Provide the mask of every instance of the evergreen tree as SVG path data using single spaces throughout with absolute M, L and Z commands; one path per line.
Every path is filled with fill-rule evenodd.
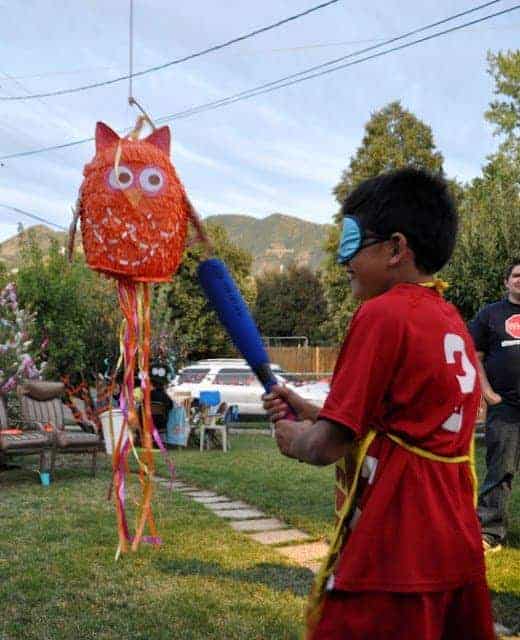
M 511 259 L 520 256 L 520 50 L 505 53 L 489 54 L 489 72 L 495 80 L 495 94 L 500 97 L 492 102 L 485 118 L 496 125 L 496 135 L 501 136 L 501 143 L 497 152 L 489 158 L 481 177 L 476 178 L 466 189 L 463 200 L 459 208 L 461 220 L 459 238 L 453 257 L 444 272 L 451 285 L 446 296 L 457 306 L 468 320 L 485 304 L 504 296 L 503 277 L 504 269 Z
M 164 295 L 169 308 L 163 312 L 163 326 L 168 325 L 172 335 L 172 342 L 176 345 L 179 366 L 187 361 L 202 358 L 230 355 L 234 353 L 232 343 L 221 326 L 215 313 L 210 307 L 197 279 L 197 269 L 199 262 L 203 257 L 203 248 L 199 244 L 186 248 L 180 268 L 170 284 L 164 285 Z M 255 294 L 254 280 L 250 274 L 252 258 L 250 254 L 230 242 L 223 227 L 216 225 L 208 224 L 206 230 L 214 246 L 216 256 L 223 260 L 236 282 L 249 306 L 254 302 Z
M 323 332 L 323 323 L 327 318 L 327 305 L 320 277 L 305 266 L 299 267 L 292 263 L 287 270 L 280 272 L 270 271 L 257 279 L 257 295 L 254 315 L 262 334 L 269 336 L 307 336 L 312 343 L 320 342 L 326 337 Z
M 342 204 L 348 194 L 364 180 L 383 172 L 407 166 L 413 166 L 426 169 L 433 173 L 443 173 L 443 158 L 441 153 L 436 150 L 431 128 L 401 106 L 400 102 L 392 102 L 372 115 L 365 127 L 365 134 L 361 144 L 333 191 L 338 203 Z M 326 245 L 327 257 L 325 265 L 324 279 L 330 315 L 328 330 L 339 342 L 343 337 L 348 321 L 357 303 L 352 299 L 343 268 L 336 264 L 336 255 L 342 222 L 337 214 L 336 224 L 330 231 Z

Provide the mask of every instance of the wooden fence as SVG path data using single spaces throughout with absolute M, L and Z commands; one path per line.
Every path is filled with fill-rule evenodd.
M 286 371 L 300 373 L 329 373 L 333 371 L 335 363 L 339 353 L 339 347 L 317 347 L 269 347 L 268 350 L 271 361 L 279 365 Z

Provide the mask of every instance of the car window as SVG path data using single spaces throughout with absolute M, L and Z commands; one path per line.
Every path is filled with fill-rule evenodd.
M 223 368 L 218 371 L 213 384 L 230 385 L 250 385 L 255 384 L 256 378 L 252 371 L 243 368 L 239 369 L 233 368 Z
M 210 370 L 209 368 L 188 368 L 182 370 L 179 374 L 178 384 L 187 383 L 199 383 L 203 380 L 206 375 Z

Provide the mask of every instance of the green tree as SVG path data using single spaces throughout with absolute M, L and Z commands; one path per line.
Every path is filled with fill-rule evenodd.
M 197 275 L 197 266 L 203 258 L 203 249 L 199 244 L 186 248 L 179 271 L 174 275 L 171 283 L 161 286 L 165 289 L 161 295 L 166 297 L 169 309 L 163 313 L 163 326 L 168 325 L 178 352 L 178 364 L 195 359 L 228 355 L 233 354 L 233 347 L 215 314 L 211 309 L 198 282 Z M 255 294 L 254 280 L 250 274 L 252 258 L 250 254 L 230 242 L 224 229 L 218 225 L 210 224 L 205 227 L 215 249 L 215 255 L 224 261 L 249 306 L 254 302 Z
M 506 265 L 512 258 L 520 255 L 520 163 L 514 163 L 504 154 L 499 153 L 493 157 L 484 169 L 482 177 L 477 178 L 467 187 L 463 201 L 459 208 L 460 216 L 460 228 L 458 241 L 452 259 L 442 273 L 451 285 L 446 294 L 448 299 L 456 305 L 466 319 L 471 319 L 482 306 L 504 295 L 503 274 Z
M 520 138 L 520 50 L 495 53 L 488 53 L 488 71 L 495 81 L 494 93 L 501 98 L 491 102 L 490 107 L 485 115 L 487 120 L 497 125 L 495 134 L 505 136 L 507 142 L 519 142 Z
M 424 168 L 434 173 L 443 173 L 443 158 L 441 153 L 436 150 L 431 128 L 406 109 L 398 102 L 392 102 L 380 110 L 375 112 L 365 126 L 365 134 L 361 144 L 333 191 L 339 204 L 343 203 L 347 195 L 364 180 L 383 172 L 407 166 L 414 166 Z M 348 321 L 357 303 L 352 299 L 343 268 L 339 267 L 336 262 L 336 253 L 339 241 L 341 220 L 337 214 L 336 224 L 330 231 L 326 245 L 327 258 L 325 263 L 324 278 L 330 316 L 328 329 L 338 341 L 342 339 Z
M 457 306 L 468 320 L 485 304 L 504 295 L 503 280 L 504 269 L 511 259 L 520 255 L 520 51 L 511 51 L 506 53 L 488 54 L 489 72 L 495 80 L 495 94 L 500 97 L 491 103 L 485 117 L 496 126 L 495 134 L 502 138 L 498 151 L 488 159 L 481 176 L 477 178 L 466 188 L 462 202 L 459 206 L 461 219 L 459 239 L 452 259 L 444 272 L 451 285 L 446 296 Z
M 0 260 L 0 288 L 3 288 L 9 281 L 9 272 L 6 263 Z
M 306 336 L 314 343 L 322 341 L 326 337 L 323 332 L 322 326 L 327 317 L 327 305 L 322 284 L 319 276 L 314 273 L 307 267 L 299 267 L 292 263 L 286 271 L 280 272 L 271 271 L 257 279 L 257 296 L 254 313 L 255 318 L 262 333 L 269 336 Z
M 17 277 L 17 288 L 21 304 L 36 312 L 37 328 L 36 342 L 41 342 L 48 337 L 48 365 L 45 376 L 55 379 L 66 373 L 76 379 L 80 376 L 90 376 L 105 369 L 104 360 L 108 357 L 114 360 L 118 349 L 118 332 L 121 320 L 113 282 L 90 270 L 85 263 L 83 257 L 77 256 L 72 264 L 68 263 L 62 247 L 56 242 L 52 243 L 47 256 L 38 248 L 35 237 L 30 232 L 23 236 L 21 251 L 21 264 Z

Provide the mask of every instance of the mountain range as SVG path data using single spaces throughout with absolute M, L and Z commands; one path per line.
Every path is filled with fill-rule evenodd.
M 296 217 L 275 213 L 261 220 L 247 215 L 229 214 L 210 216 L 203 221 L 224 226 L 231 241 L 252 254 L 253 258 L 252 272 L 255 276 L 270 270 L 279 270 L 293 262 L 299 265 L 309 266 L 312 270 L 318 269 L 325 256 L 324 247 L 330 225 L 313 223 Z M 20 239 L 18 234 L 0 243 L 0 261 L 4 262 L 10 269 L 18 267 Z M 67 233 L 55 231 L 44 225 L 36 225 L 30 228 L 35 235 L 39 246 L 45 252 L 53 239 L 57 239 L 61 244 L 66 245 Z

